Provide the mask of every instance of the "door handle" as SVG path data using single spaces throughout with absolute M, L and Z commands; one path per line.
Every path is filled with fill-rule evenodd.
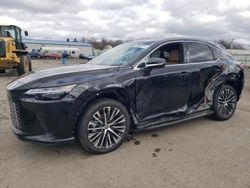
M 181 77 L 186 77 L 190 74 L 187 72 L 182 72 L 178 75 Z
M 222 71 L 222 68 L 216 68 L 214 69 L 217 73 L 218 72 Z

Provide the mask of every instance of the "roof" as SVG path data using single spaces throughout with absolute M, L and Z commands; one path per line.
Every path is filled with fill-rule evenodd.
M 213 41 L 208 40 L 204 39 L 196 38 L 188 37 L 184 37 L 186 38 L 176 38 L 170 39 L 168 40 L 172 40 L 176 41 L 174 40 L 186 41 L 201 42 L 209 44 L 221 49 L 221 50 L 225 50 L 224 46 L 222 46 L 219 44 Z
M 23 42 L 27 44 L 44 44 L 57 45 L 61 45 L 76 46 L 88 47 L 92 47 L 93 46 L 89 43 L 75 42 L 71 42 L 56 40 L 51 40 L 35 39 L 23 39 Z
M 1 26 L 7 27 L 11 26 L 21 28 L 15 25 L 0 25 Z
M 160 44 L 168 42 L 181 42 L 179 41 L 188 42 L 190 41 L 195 42 L 200 42 L 212 45 L 214 47 L 218 48 L 223 51 L 225 50 L 225 47 L 215 42 L 203 39 L 188 37 L 178 37 L 174 38 L 169 38 L 161 39 L 151 40 L 153 39 L 137 40 L 138 41 L 142 42 L 155 43 Z M 131 42 L 133 42 L 132 40 Z

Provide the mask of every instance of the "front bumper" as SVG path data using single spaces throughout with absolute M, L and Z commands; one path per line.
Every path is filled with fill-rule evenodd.
M 77 122 L 77 118 L 80 111 L 80 101 L 76 98 L 70 95 L 66 95 L 63 99 L 46 101 L 38 100 L 33 97 L 28 97 L 22 94 L 14 92 L 8 91 L 8 97 L 9 101 L 11 118 L 12 122 L 11 128 L 15 135 L 20 139 L 26 141 L 37 142 L 43 144 L 55 144 L 61 142 L 66 142 L 74 140 L 74 134 L 75 126 Z
M 19 139 L 23 141 L 25 141 L 29 142 L 42 144 L 49 145 L 53 145 L 61 143 L 73 142 L 76 139 L 73 137 L 62 139 L 58 139 L 54 137 L 54 136 L 50 134 L 36 135 L 32 135 L 26 134 L 22 132 L 19 131 L 12 126 L 11 127 L 13 132 L 17 137 Z

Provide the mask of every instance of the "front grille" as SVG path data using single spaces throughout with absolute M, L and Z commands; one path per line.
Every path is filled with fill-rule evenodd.
M 22 121 L 23 123 L 22 119 L 21 110 L 21 105 L 19 100 L 9 96 L 8 98 L 9 102 L 9 106 L 11 119 L 13 127 L 18 130 L 21 131 L 22 131 Z
M 4 40 L 0 40 L 0 56 L 1 58 L 6 56 L 5 42 Z

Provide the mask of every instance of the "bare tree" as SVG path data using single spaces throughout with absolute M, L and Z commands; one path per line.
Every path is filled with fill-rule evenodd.
M 245 49 L 241 44 L 234 42 L 234 39 L 230 40 L 227 40 L 221 39 L 215 42 L 217 42 L 217 43 L 222 45 L 227 49 Z
M 110 45 L 110 46 L 114 47 L 123 43 L 125 41 L 119 40 L 115 40 L 103 38 L 100 40 L 96 40 L 98 39 L 91 37 L 93 38 L 86 39 L 85 41 L 91 44 L 92 44 L 93 47 L 97 49 L 101 50 L 105 49 L 105 47 Z

